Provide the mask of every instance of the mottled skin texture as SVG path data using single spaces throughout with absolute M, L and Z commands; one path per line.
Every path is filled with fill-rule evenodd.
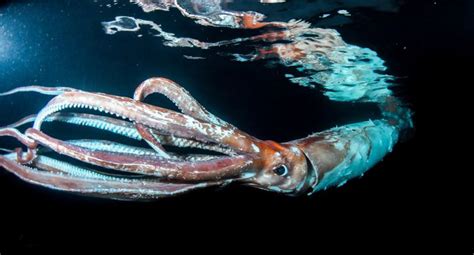
M 20 150 L 0 157 L 0 165 L 26 181 L 55 189 L 118 199 L 151 199 L 174 195 L 200 188 L 237 182 L 263 189 L 294 195 L 311 192 L 325 175 L 335 169 L 343 162 L 361 163 L 349 150 L 352 139 L 369 149 L 364 152 L 368 163 L 375 137 L 366 131 L 379 132 L 380 127 L 372 122 L 345 129 L 333 129 L 291 142 L 281 143 L 260 140 L 240 130 L 210 113 L 183 88 L 170 80 L 162 78 L 153 78 L 145 81 L 136 90 L 133 99 L 100 93 L 94 93 L 64 88 L 22 87 L 15 90 L 25 92 L 29 91 L 57 95 L 35 116 L 29 116 L 7 127 L 0 129 L 0 136 L 10 136 L 15 138 L 27 148 L 27 154 Z M 59 140 L 41 131 L 41 126 L 46 121 L 58 121 L 89 126 L 144 140 L 150 144 L 151 148 L 130 148 L 124 145 L 94 139 L 90 145 Z M 114 170 L 118 173 L 131 173 L 139 175 L 116 178 L 109 173 L 74 166 L 69 163 L 47 158 L 39 152 L 41 147 L 48 148 L 57 153 L 91 165 Z M 142 102 L 144 98 L 153 93 L 159 93 L 169 98 L 180 109 L 181 113 Z M 203 149 L 218 152 L 223 155 L 178 155 L 167 151 L 162 145 Z M 111 114 L 123 119 L 92 114 L 74 113 L 61 113 L 65 109 L 75 109 L 86 108 Z M 33 121 L 34 125 L 22 134 L 15 128 Z M 388 101 L 387 109 L 394 110 Z M 10 91 L 0 95 L 10 95 Z

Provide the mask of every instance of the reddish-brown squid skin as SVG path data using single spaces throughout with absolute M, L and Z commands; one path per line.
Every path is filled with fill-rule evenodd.
M 290 142 L 296 145 L 305 155 L 308 162 L 309 172 L 312 176 L 311 180 L 308 181 L 308 186 L 315 186 L 320 179 L 324 178 L 325 173 L 332 170 L 344 160 L 346 155 L 344 151 L 336 149 L 334 143 L 329 141 L 322 135 L 314 135 L 307 138 L 297 140 Z
M 88 163 L 107 168 L 129 172 L 133 172 L 152 176 L 154 175 L 168 179 L 175 179 L 189 181 L 194 181 L 217 180 L 225 176 L 238 176 L 244 168 L 250 166 L 252 157 L 247 156 L 229 157 L 208 161 L 191 163 L 179 161 L 160 159 L 142 156 L 130 155 L 121 155 L 98 151 L 93 151 L 66 143 L 48 136 L 40 131 L 30 128 L 25 132 L 28 136 L 33 138 L 41 144 L 59 153 L 79 160 Z
M 11 172 L 23 180 L 33 184 L 41 185 L 50 188 L 62 191 L 73 192 L 91 196 L 122 200 L 149 200 L 163 197 L 176 195 L 199 188 L 213 186 L 221 184 L 221 182 L 217 182 L 199 183 L 195 184 L 191 183 L 173 183 L 161 182 L 150 180 L 132 180 L 128 181 L 114 180 L 87 179 L 76 177 L 56 174 L 54 169 L 48 169 L 48 171 L 38 171 L 26 166 L 20 164 L 3 156 L 0 156 L 0 166 Z
M 396 101 L 389 99 L 384 109 L 387 120 L 369 121 L 351 124 L 314 134 L 308 137 L 284 143 L 260 140 L 219 119 L 208 112 L 180 86 L 168 80 L 160 78 L 154 78 L 144 82 L 137 90 L 134 99 L 105 94 L 80 91 L 44 89 L 47 93 L 58 93 L 34 119 L 35 124 L 22 135 L 13 125 L 0 129 L 0 136 L 9 136 L 14 137 L 28 148 L 31 158 L 25 162 L 21 152 L 18 158 L 13 154 L 7 156 L 0 156 L 0 165 L 27 181 L 56 189 L 114 198 L 123 197 L 134 199 L 151 196 L 160 197 L 172 195 L 198 188 L 236 182 L 291 195 L 297 195 L 343 183 L 349 179 L 358 176 L 371 167 L 389 152 L 398 139 L 398 128 L 390 118 L 397 120 Z M 85 107 L 114 114 L 127 120 L 106 121 L 112 117 L 87 114 L 67 114 L 63 117 L 86 119 L 91 122 L 95 118 L 102 124 L 106 122 L 112 125 L 133 130 L 134 124 L 147 129 L 144 133 L 134 130 L 146 140 L 156 139 L 143 134 L 174 137 L 213 148 L 220 145 L 232 151 L 221 150 L 226 155 L 195 160 L 182 158 L 168 158 L 153 154 L 143 154 L 147 148 L 138 148 L 142 153 L 135 154 L 122 151 L 111 151 L 101 147 L 84 147 L 56 139 L 42 132 L 41 126 L 48 116 L 60 117 L 62 109 L 68 108 L 75 109 Z M 151 182 L 135 182 L 131 178 L 119 181 L 101 173 L 99 180 L 69 174 L 64 163 L 38 162 L 37 158 L 46 158 L 42 155 L 36 155 L 36 149 L 40 146 L 47 147 L 58 153 L 90 164 L 125 172 L 137 174 L 155 180 Z M 141 99 L 152 93 L 162 93 L 173 101 L 183 113 L 176 112 L 142 102 Z M 20 91 L 44 91 L 38 87 L 31 88 L 23 87 Z M 40 168 L 39 170 L 29 169 L 27 165 Z M 26 124 L 28 121 L 24 119 L 18 123 Z M 89 170 L 82 169 L 83 174 Z M 99 185 L 96 190 L 93 185 Z
M 282 144 L 272 141 L 260 141 L 257 145 L 259 149 L 258 158 L 255 162 L 258 170 L 254 178 L 250 179 L 250 183 L 261 189 L 276 191 L 296 195 L 302 193 L 309 187 L 306 182 L 308 175 L 308 167 L 305 156 L 302 151 L 292 144 Z M 274 172 L 275 169 L 283 166 L 287 169 L 287 173 L 282 176 L 279 175 Z
M 37 143 L 33 140 L 26 136 L 20 133 L 16 129 L 6 127 L 8 128 L 4 128 L 0 129 L 0 136 L 9 136 L 14 138 L 18 140 L 21 144 L 25 145 L 28 149 L 26 153 L 23 153 L 22 149 L 20 148 L 16 148 L 15 151 L 17 155 L 17 161 L 20 163 L 25 164 L 29 162 L 34 159 L 36 151 Z
M 128 98 L 109 95 L 100 93 L 78 92 L 67 92 L 52 99 L 45 108 L 59 105 L 70 104 L 83 104 L 105 109 L 111 112 L 117 113 L 137 123 L 140 123 L 154 129 L 166 131 L 181 137 L 189 137 L 200 140 L 214 142 L 226 145 L 244 152 L 252 152 L 252 137 L 241 131 L 204 122 L 190 117 L 186 115 L 155 106 L 139 102 Z M 223 135 L 216 136 L 214 130 L 219 130 L 220 133 L 227 133 L 230 135 L 222 136 Z

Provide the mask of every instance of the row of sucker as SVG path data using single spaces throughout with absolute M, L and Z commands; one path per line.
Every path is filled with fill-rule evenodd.
M 88 114 L 62 113 L 57 113 L 49 116 L 43 121 L 48 122 L 62 122 L 70 124 L 90 127 L 99 129 L 138 140 L 142 139 L 140 135 L 131 123 L 98 115 Z M 184 148 L 184 147 L 201 149 L 213 151 L 229 155 L 238 155 L 235 151 L 230 148 L 217 145 L 204 143 L 199 141 L 168 135 L 158 134 L 153 132 L 154 137 L 162 144 Z M 37 115 L 32 115 L 26 117 L 15 123 L 7 126 L 11 128 L 15 128 L 35 121 Z
M 47 166 L 48 168 L 52 168 L 57 171 L 53 174 L 62 175 L 66 175 L 78 177 L 88 179 L 93 179 L 114 181 L 127 182 L 133 181 L 135 179 L 117 177 L 103 174 L 87 168 L 83 168 L 69 163 L 41 155 L 36 157 L 29 165 L 22 165 L 33 171 L 44 171 L 51 172 L 44 169 L 39 166 Z M 15 152 L 10 154 L 2 155 L 4 157 L 11 160 L 16 160 L 16 156 Z
M 160 159 L 161 156 L 154 151 L 149 149 L 138 147 L 126 145 L 110 141 L 102 140 L 89 140 L 83 139 L 81 140 L 71 140 L 67 141 L 68 143 L 82 147 L 90 150 L 97 151 L 101 151 L 132 155 L 143 156 L 152 156 Z M 194 162 L 199 161 L 204 161 L 216 159 L 220 156 L 208 155 L 195 154 L 189 155 L 180 155 L 172 153 L 169 153 L 170 159 Z

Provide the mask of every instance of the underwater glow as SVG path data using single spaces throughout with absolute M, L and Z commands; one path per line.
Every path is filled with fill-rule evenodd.
M 137 87 L 132 97 L 124 97 L 63 87 L 24 86 L 0 94 L 6 96 L 21 92 L 33 92 L 55 96 L 36 115 L 28 116 L 0 130 L 0 136 L 14 137 L 27 148 L 26 152 L 19 149 L 0 156 L 0 165 L 26 181 L 59 190 L 117 199 L 153 199 L 179 194 L 200 188 L 225 185 L 232 182 L 291 195 L 310 194 L 334 186 L 341 186 L 349 180 L 362 175 L 393 149 L 402 131 L 412 127 L 410 110 L 394 96 L 390 88 L 394 78 L 387 73 L 384 61 L 372 50 L 347 43 L 336 30 L 319 28 L 303 20 L 265 21 L 265 15 L 251 10 L 235 11 L 225 8 L 228 1 L 212 0 L 133 0 L 146 12 L 178 9 L 183 16 L 190 18 L 200 25 L 234 29 L 255 30 L 257 35 L 213 42 L 178 36 L 165 30 L 156 22 L 128 16 L 118 16 L 111 20 L 101 22 L 106 34 L 112 35 L 122 32 L 135 33 L 147 28 L 163 45 L 171 47 L 191 47 L 201 50 L 218 49 L 231 61 L 249 62 L 260 61 L 273 62 L 295 71 L 282 74 L 292 83 L 312 89 L 319 87 L 330 100 L 378 104 L 381 112 L 380 118 L 346 125 L 315 133 L 307 137 L 287 142 L 261 140 L 241 130 L 209 112 L 181 86 L 165 78 L 150 78 Z M 131 139 L 145 141 L 148 147 L 135 147 L 117 142 L 97 139 L 61 140 L 46 134 L 42 128 L 43 122 L 61 122 L 105 131 Z M 144 99 L 152 94 L 161 94 L 171 100 L 180 111 L 175 111 L 145 103 Z M 44 155 L 43 148 L 85 163 L 87 167 L 76 165 Z M 195 154 L 171 152 L 168 147 L 200 149 L 208 153 Z M 233 52 L 234 45 L 246 46 L 246 54 Z M 342 8 L 336 13 L 345 17 L 352 15 Z M 18 128 L 32 123 L 32 127 L 21 133 Z M 185 56 L 200 62 L 202 57 Z M 121 174 L 109 174 L 104 168 Z M 80 113 L 81 108 L 94 113 Z
M 10 54 L 12 50 L 12 43 L 10 39 L 10 37 L 4 27 L 0 25 L 0 62 L 1 62 L 9 58 Z

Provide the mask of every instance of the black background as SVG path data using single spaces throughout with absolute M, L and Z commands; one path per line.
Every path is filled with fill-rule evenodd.
M 92 244 L 107 248 L 138 247 L 145 246 L 159 253 L 169 248 L 177 252 L 186 249 L 212 251 L 253 251 L 253 245 L 266 250 L 290 248 L 294 254 L 308 247 L 313 254 L 324 248 L 337 249 L 354 247 L 349 241 L 357 241 L 358 245 L 388 243 L 381 251 L 396 249 L 403 251 L 415 243 L 422 251 L 447 245 L 447 236 L 473 237 L 453 228 L 460 227 L 469 228 L 473 221 L 460 221 L 460 216 L 468 213 L 455 206 L 448 185 L 455 184 L 468 169 L 462 165 L 463 156 L 453 157 L 449 153 L 460 149 L 447 141 L 462 139 L 463 135 L 457 128 L 462 125 L 462 110 L 451 110 L 450 106 L 460 101 L 460 94 L 466 93 L 473 82 L 463 79 L 472 72 L 472 2 L 450 1 L 412 1 L 401 4 L 397 13 L 382 13 L 363 8 L 352 11 L 355 21 L 334 26 L 347 42 L 372 48 L 386 60 L 390 73 L 400 77 L 398 91 L 414 111 L 415 129 L 410 138 L 396 146 L 395 150 L 362 178 L 351 181 L 343 187 L 322 192 L 310 197 L 288 197 L 234 185 L 220 190 L 203 190 L 177 197 L 148 203 L 109 201 L 56 192 L 22 182 L 3 170 L 0 175 L 0 254 L 40 250 L 50 251 L 64 245 L 67 250 L 83 250 L 93 252 Z M 112 94 L 131 95 L 134 86 L 151 74 L 166 76 L 184 85 L 200 101 L 211 111 L 257 137 L 282 141 L 301 137 L 311 132 L 370 117 L 374 114 L 370 106 L 330 103 L 319 92 L 291 85 L 282 76 L 282 67 L 262 68 L 262 63 L 241 64 L 206 55 L 210 61 L 203 61 L 197 69 L 195 63 L 176 56 L 189 53 L 180 49 L 168 54 L 154 38 L 135 49 L 119 52 L 125 45 L 111 46 L 117 40 L 137 40 L 128 34 L 105 37 L 99 25 L 96 32 L 106 39 L 94 39 L 78 33 L 74 43 L 66 35 L 61 42 L 49 42 L 58 46 L 36 63 L 16 61 L 20 71 L 5 63 L 1 66 L 2 90 L 25 83 L 66 84 L 84 89 L 106 91 Z M 20 96 L 2 100 L 2 126 L 38 109 L 47 98 Z M 162 15 L 180 20 L 176 26 L 196 26 L 189 33 L 199 35 L 203 30 L 172 12 L 148 14 L 152 19 Z M 209 28 L 209 40 L 226 36 L 227 31 Z M 98 48 L 101 54 L 90 56 L 89 48 Z M 102 17 L 113 18 L 106 8 Z M 159 56 L 153 62 L 146 56 Z M 466 204 L 472 203 L 472 198 L 464 200 Z M 60 26 L 73 26 L 67 21 Z M 202 53 L 190 50 L 189 55 Z M 54 21 L 54 16 L 42 22 Z M 11 3 L 4 3 L 0 10 Z M 27 32 L 26 36 L 38 36 Z

